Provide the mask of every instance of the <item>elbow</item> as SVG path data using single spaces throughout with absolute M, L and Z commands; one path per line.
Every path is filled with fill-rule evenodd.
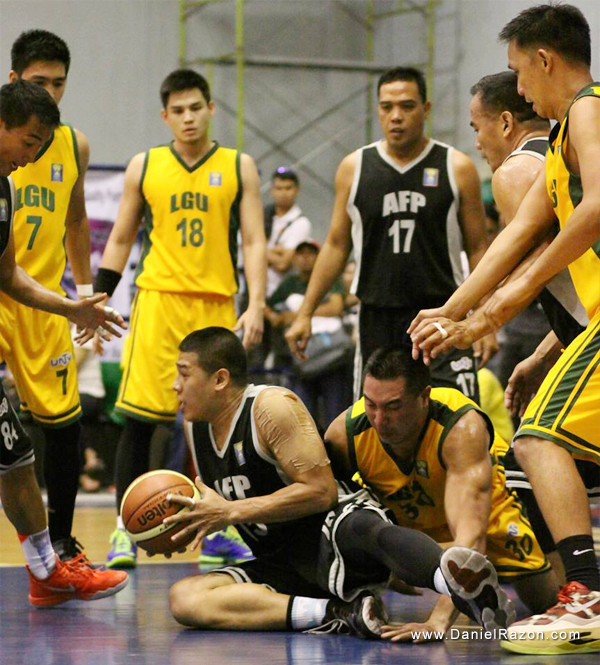
M 334 509 L 338 503 L 338 494 L 336 482 L 333 481 L 322 488 L 319 497 L 320 512 L 325 512 Z

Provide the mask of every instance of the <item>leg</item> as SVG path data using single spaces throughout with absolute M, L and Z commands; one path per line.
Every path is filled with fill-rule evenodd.
M 81 469 L 81 452 L 79 447 L 81 432 L 81 426 L 79 421 L 58 429 L 42 426 L 45 437 L 44 474 L 48 495 L 48 521 L 51 539 L 54 544 L 60 540 L 68 539 L 71 535 L 75 505 Z
M 0 476 L 0 498 L 4 509 L 9 520 L 13 525 L 18 533 L 22 535 L 29 535 L 38 533 L 46 528 L 46 512 L 35 475 L 33 464 L 28 464 L 20 467 L 14 468 Z
M 261 584 L 247 583 L 237 583 L 230 575 L 210 573 L 186 578 L 176 583 L 170 590 L 170 608 L 175 619 L 181 624 L 195 628 L 229 630 L 286 630 L 286 619 L 290 596 L 271 591 Z
M 119 512 L 122 499 L 125 492 L 130 483 L 136 478 L 149 470 L 150 443 L 156 425 L 125 416 L 126 423 L 120 438 L 117 449 L 115 467 L 115 475 L 117 510 Z
M 513 582 L 513 586 L 519 598 L 533 614 L 541 614 L 547 609 L 555 604 L 559 586 L 554 570 L 549 570 L 544 573 L 518 578 Z

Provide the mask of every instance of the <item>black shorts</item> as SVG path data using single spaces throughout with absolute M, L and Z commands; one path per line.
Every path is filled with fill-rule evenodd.
M 352 600 L 364 589 L 386 585 L 390 572 L 383 573 L 380 568 L 375 566 L 369 571 L 348 569 L 339 548 L 344 546 L 336 540 L 337 528 L 344 518 L 356 510 L 363 509 L 375 511 L 385 522 L 394 523 L 391 514 L 366 490 L 362 490 L 352 495 L 341 498 L 338 506 L 328 513 L 324 523 L 318 550 L 314 554 L 313 574 L 302 574 L 288 562 L 263 557 L 236 565 L 215 569 L 210 573 L 227 574 L 238 583 L 254 583 L 263 585 L 276 592 L 288 595 L 298 595 L 319 598 L 328 598 L 337 597 L 347 601 Z
M 24 430 L 15 413 L 4 391 L 2 384 L 0 382 L 0 475 L 4 474 L 12 469 L 33 463 L 34 459 L 34 453 L 31 441 L 29 437 Z
M 411 322 L 419 311 L 397 308 L 382 308 L 362 304 L 360 308 L 359 323 L 360 353 L 362 360 L 360 371 L 355 374 L 355 399 L 361 396 L 357 390 L 356 378 L 362 376 L 362 369 L 370 356 L 377 348 L 392 344 L 411 344 L 410 336 L 406 332 Z M 476 362 L 473 355 L 473 348 L 463 350 L 453 349 L 447 353 L 432 360 L 430 368 L 433 387 L 445 387 L 457 389 L 479 404 L 479 389 Z

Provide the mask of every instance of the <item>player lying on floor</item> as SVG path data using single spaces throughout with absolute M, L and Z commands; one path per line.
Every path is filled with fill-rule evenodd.
M 398 524 L 428 535 L 436 541 L 473 549 L 488 555 L 502 581 L 511 582 L 524 604 L 535 612 L 543 611 L 553 604 L 558 590 L 558 582 L 537 542 L 517 497 L 507 493 L 502 459 L 509 446 L 494 432 L 490 419 L 476 404 L 457 390 L 449 388 L 431 388 L 429 370 L 421 360 L 413 361 L 410 345 L 395 345 L 375 350 L 365 366 L 362 398 L 336 419 L 326 432 L 325 439 L 336 477 L 343 480 L 358 476 L 394 514 Z M 410 640 L 413 631 L 447 631 L 457 618 L 456 608 L 443 595 L 424 625 L 409 623 L 386 632 L 383 636 L 399 640 Z M 407 552 L 414 566 L 420 565 L 421 552 L 417 549 Z M 361 537 L 358 531 L 350 535 L 357 543 Z
M 441 549 L 428 535 L 393 524 L 393 517 L 365 490 L 339 496 L 326 451 L 311 416 L 296 395 L 283 387 L 247 385 L 245 349 L 234 333 L 214 326 L 190 334 L 181 342 L 175 386 L 186 421 L 185 429 L 200 479 L 196 481 L 202 495 L 201 500 L 175 496 L 171 499 L 191 508 L 191 512 L 165 519 L 169 522 L 189 521 L 189 525 L 172 538 L 184 542 L 191 532 L 197 534 L 190 547 L 197 548 L 204 536 L 234 523 L 257 559 L 178 581 L 169 592 L 173 616 L 184 625 L 206 629 L 249 630 L 305 630 L 347 633 L 374 638 L 388 633 L 386 612 L 373 587 L 384 587 L 392 575 L 411 585 L 429 588 L 452 597 L 457 607 L 489 629 L 505 626 L 514 618 L 514 608 L 498 585 L 492 564 L 481 554 L 468 548 Z

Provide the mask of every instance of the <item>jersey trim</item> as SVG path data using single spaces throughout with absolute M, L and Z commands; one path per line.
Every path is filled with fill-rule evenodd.
M 361 214 L 354 202 L 356 197 L 361 175 L 364 150 L 375 144 L 371 144 L 356 151 L 356 159 L 354 175 L 346 209 L 351 221 L 351 234 L 356 265 L 355 273 L 350 288 L 350 293 L 355 294 L 357 290 L 361 271 L 363 243 L 363 226 Z
M 174 143 L 172 140 L 168 145 L 170 151 L 175 158 L 185 170 L 191 173 L 199 167 L 205 162 L 215 153 L 219 146 L 218 142 L 215 141 L 214 144 L 210 150 L 192 166 L 188 166 L 174 148 Z
M 354 439 L 354 425 L 352 415 L 353 406 L 348 408 L 346 415 L 346 425 L 347 445 L 352 476 L 356 473 L 360 473 L 357 461 L 355 444 Z
M 147 151 L 145 154 L 143 166 L 139 184 L 139 189 L 141 194 L 145 201 L 146 201 L 145 197 L 143 193 L 143 188 L 144 180 L 146 175 L 149 159 L 150 151 Z
M 38 162 L 41 159 L 51 146 L 54 141 L 55 135 L 55 131 L 54 129 L 51 136 L 44 146 L 43 146 L 37 154 L 34 163 Z
M 428 139 L 428 142 L 420 154 L 415 157 L 412 161 L 405 165 L 401 166 L 387 154 L 384 148 L 384 141 L 382 140 L 376 142 L 376 148 L 379 155 L 383 160 L 401 174 L 404 175 L 428 156 L 434 146 L 438 142 L 432 139 Z
M 464 280 L 464 276 L 461 259 L 461 253 L 464 248 L 462 229 L 459 222 L 458 209 L 458 203 L 460 199 L 454 171 L 453 156 L 455 151 L 453 147 L 437 142 L 435 142 L 447 148 L 447 160 L 446 165 L 448 177 L 454 199 L 448 210 L 446 221 L 446 233 L 448 241 L 448 253 L 452 268 L 453 278 L 457 286 L 460 286 Z
M 77 170 L 78 175 L 81 175 L 81 169 L 79 149 L 78 143 L 75 131 L 73 127 L 69 125 L 66 125 L 70 131 L 73 143 L 73 149 Z

